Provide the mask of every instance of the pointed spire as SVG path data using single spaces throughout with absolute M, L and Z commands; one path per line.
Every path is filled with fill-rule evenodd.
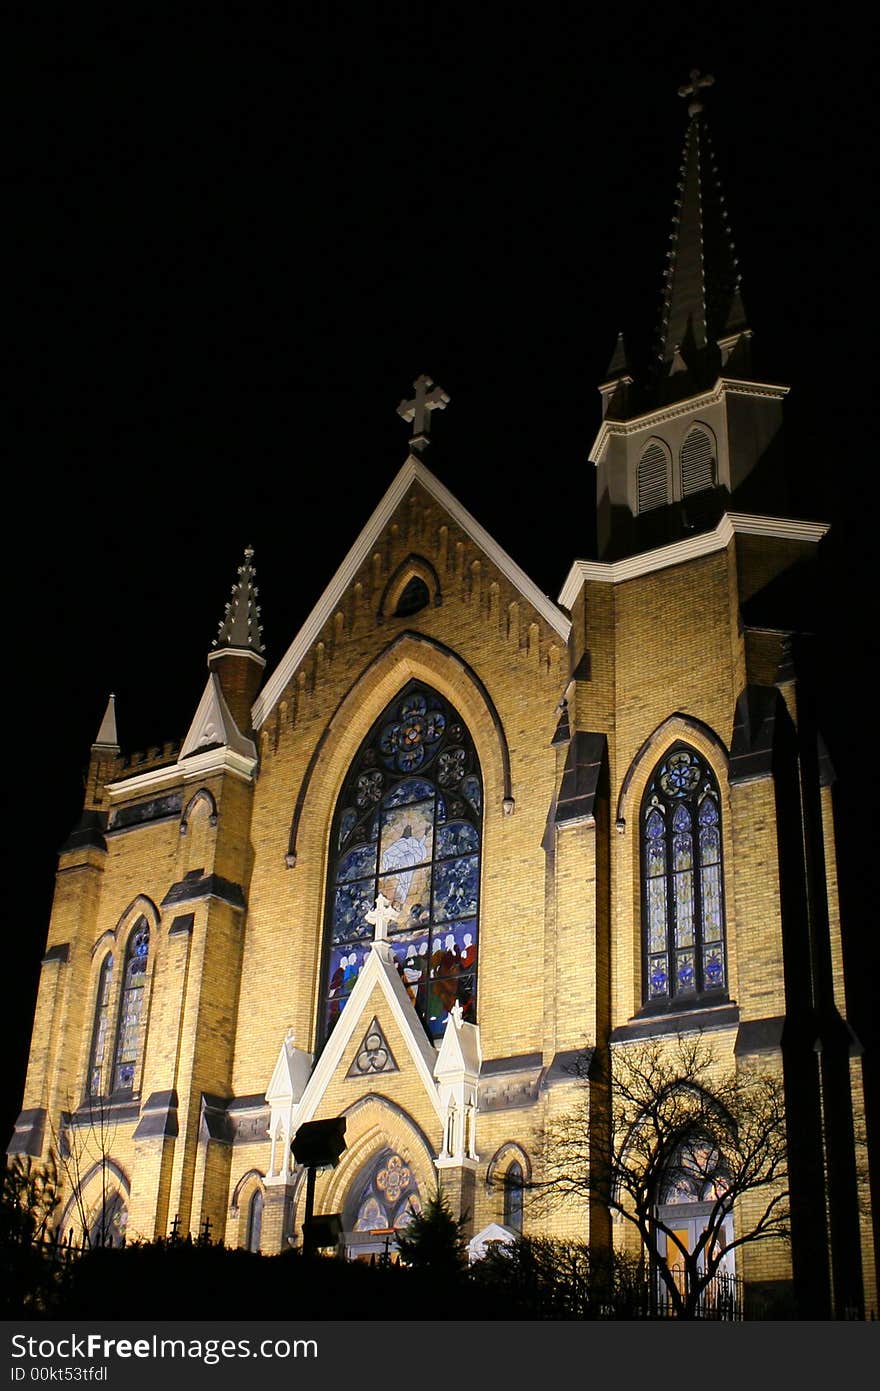
M 679 95 L 690 98 L 688 106 L 689 120 L 684 143 L 664 282 L 661 320 L 657 350 L 657 370 L 660 375 L 681 372 L 682 366 L 695 371 L 703 356 L 718 357 L 718 341 L 747 327 L 739 288 L 740 278 L 727 212 L 700 97 L 701 90 L 715 80 L 694 70 L 688 83 L 679 88 Z
M 260 609 L 257 605 L 258 590 L 255 583 L 255 570 L 251 562 L 254 554 L 252 547 L 248 546 L 244 552 L 244 562 L 238 569 L 239 581 L 232 586 L 232 600 L 226 604 L 225 615 L 219 626 L 218 638 L 213 641 L 212 646 L 219 649 L 241 649 L 261 654 L 264 650 L 262 642 L 262 626 L 259 621 Z
M 605 374 L 606 381 L 630 372 L 630 368 L 623 334 L 621 330 L 617 336 L 616 343 Z
M 108 701 L 96 739 L 92 747 L 96 749 L 113 750 L 118 753 L 119 749 L 116 720 L 115 703 L 115 693 L 110 693 Z

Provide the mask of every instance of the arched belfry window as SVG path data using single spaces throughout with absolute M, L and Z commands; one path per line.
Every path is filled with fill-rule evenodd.
M 96 1097 L 103 1094 L 104 1069 L 105 1056 L 107 1051 L 107 1035 L 109 1024 L 113 966 L 113 955 L 108 953 L 103 960 L 98 978 L 87 1082 L 87 1091 L 89 1096 Z
M 691 998 L 723 992 L 726 985 L 722 864 L 721 809 L 717 784 L 710 767 L 693 748 L 678 744 L 665 756 L 652 775 L 642 803 L 641 824 L 644 948 L 644 988 L 646 1004 L 674 999 L 683 1005 Z
M 688 433 L 681 447 L 680 458 L 682 485 L 682 495 L 687 496 L 712 487 L 716 484 L 716 467 L 714 443 L 707 430 L 695 425 Z
M 399 914 L 386 932 L 405 988 L 431 1036 L 441 1035 L 453 1004 L 459 1003 L 466 1021 L 475 1021 L 482 802 L 481 772 L 472 739 L 458 712 L 438 692 L 413 680 L 393 700 L 373 726 L 350 767 L 339 796 L 332 829 L 320 1036 L 326 1039 L 344 1007 L 369 952 L 375 929 L 366 919 L 381 892 Z
M 130 934 L 126 954 L 117 1028 L 112 1091 L 116 1094 L 130 1092 L 134 1089 L 135 1076 L 142 1040 L 142 1030 L 145 1013 L 145 1000 L 150 934 L 147 920 L 141 917 Z
M 669 500 L 668 477 L 668 460 L 666 451 L 657 441 L 648 443 L 639 460 L 637 472 L 637 490 L 639 514 L 667 504 Z

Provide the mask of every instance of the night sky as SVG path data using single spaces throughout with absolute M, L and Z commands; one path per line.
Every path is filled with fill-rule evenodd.
M 877 236 L 866 214 L 876 128 L 867 55 L 846 28 L 811 30 L 801 7 L 769 6 L 754 20 L 700 18 L 700 29 L 635 6 L 600 20 L 580 6 L 546 4 L 500 22 L 411 6 L 318 7 L 285 23 L 251 11 L 238 29 L 197 8 L 166 29 L 138 9 L 14 36 L 11 67 L 16 70 L 6 286 L 8 415 L 4 871 L 11 1013 L 2 1121 L 7 1136 L 17 1111 L 58 848 L 80 813 L 83 770 L 111 689 L 125 752 L 184 736 L 206 680 L 206 658 L 246 544 L 254 547 L 269 673 L 273 670 L 405 458 L 408 432 L 395 407 L 423 371 L 451 395 L 425 462 L 554 600 L 574 558 L 593 555 L 591 446 L 600 418 L 598 391 L 619 328 L 641 361 L 655 331 L 687 110 L 675 92 L 693 66 L 716 76 L 705 105 L 729 206 L 760 375 L 788 383 L 788 463 L 794 514 L 831 520 L 817 630 L 826 655 L 822 718 L 839 779 L 844 907 L 861 986 L 854 1009 L 867 1019 L 863 869 L 875 854 L 864 817 L 871 774 L 859 752 L 874 712 L 861 710 L 874 600 L 871 432 L 865 383 Z

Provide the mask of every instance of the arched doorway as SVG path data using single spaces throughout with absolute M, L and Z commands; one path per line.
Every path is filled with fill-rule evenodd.
M 390 1147 L 386 1147 L 377 1155 L 370 1159 L 352 1183 L 343 1211 L 343 1239 L 347 1258 L 352 1260 L 395 1259 L 395 1232 L 406 1226 L 414 1213 L 420 1212 L 422 1205 L 418 1182 L 414 1171 L 402 1156 Z

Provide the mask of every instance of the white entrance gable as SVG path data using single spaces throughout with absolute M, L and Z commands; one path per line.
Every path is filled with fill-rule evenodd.
M 376 986 L 380 989 L 400 1030 L 414 1067 L 423 1084 L 440 1121 L 443 1117 L 433 1073 L 436 1055 L 398 973 L 392 950 L 386 941 L 372 941 L 369 956 L 359 975 L 349 998 L 317 1063 L 300 1101 L 294 1110 L 292 1122 L 294 1129 L 313 1118 L 355 1032 L 367 1028 L 372 1021 L 374 1010 L 367 1007 Z M 403 1059 L 397 1057 L 398 1066 L 403 1067 Z

